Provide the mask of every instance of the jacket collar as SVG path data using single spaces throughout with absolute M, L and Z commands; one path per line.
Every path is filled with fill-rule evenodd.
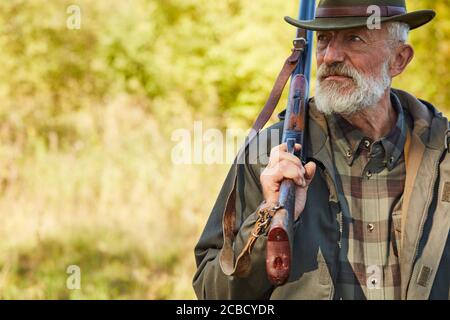
M 393 93 L 398 96 L 403 106 L 407 109 L 413 120 L 414 126 L 413 134 L 417 135 L 422 143 L 428 148 L 436 150 L 442 150 L 446 148 L 445 138 L 448 127 L 448 119 L 441 114 L 433 105 L 426 101 L 418 99 L 404 91 L 396 89 L 392 89 Z

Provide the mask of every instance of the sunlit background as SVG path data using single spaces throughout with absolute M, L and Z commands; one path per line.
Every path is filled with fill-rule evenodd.
M 190 284 L 195 268 L 193 249 L 215 200 L 229 165 L 174 165 L 171 158 L 172 134 L 178 128 L 192 129 L 194 121 L 202 121 L 203 128 L 248 128 L 267 97 L 277 74 L 290 50 L 294 29 L 282 20 L 285 15 L 297 16 L 298 0 L 221 0 L 72 0 L 7 0 L 0 4 L 0 298 L 17 299 L 187 299 L 196 298 Z M 433 23 L 411 33 L 410 39 L 416 50 L 416 57 L 406 73 L 396 80 L 395 85 L 433 103 L 445 113 L 450 105 L 450 6 L 448 0 L 409 0 L 409 9 L 434 8 L 439 16 Z M 79 266 L 81 274 L 80 290 L 70 290 L 67 286 L 69 265 Z M 81 10 L 80 29 L 68 29 L 69 5 L 77 5 Z

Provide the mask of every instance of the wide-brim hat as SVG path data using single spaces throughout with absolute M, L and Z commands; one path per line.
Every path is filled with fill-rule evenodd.
M 431 21 L 436 15 L 435 11 L 431 10 L 423 10 L 407 12 L 405 0 L 321 0 L 316 10 L 315 20 L 297 20 L 290 17 L 285 17 L 285 21 L 294 26 L 305 29 L 317 31 L 322 30 L 336 30 L 354 28 L 367 26 L 369 17 L 373 16 L 375 12 L 379 13 L 380 22 L 402 22 L 408 24 L 411 30 L 419 27 Z M 376 11 L 372 10 L 374 5 L 377 6 Z

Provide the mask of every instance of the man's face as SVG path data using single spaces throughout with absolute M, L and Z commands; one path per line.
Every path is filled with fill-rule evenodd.
M 317 31 L 317 63 L 318 67 L 317 78 L 316 103 L 319 110 L 327 114 L 335 113 L 350 114 L 375 105 L 380 101 L 391 82 L 391 76 L 389 72 L 389 61 L 392 55 L 392 42 L 389 38 L 389 33 L 386 26 L 379 30 L 370 30 L 366 28 L 350 29 L 335 31 Z

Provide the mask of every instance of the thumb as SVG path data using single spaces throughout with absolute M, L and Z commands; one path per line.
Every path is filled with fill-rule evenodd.
M 307 184 L 308 185 L 309 185 L 313 178 L 315 174 L 316 170 L 316 165 L 313 161 L 309 162 L 304 166 L 305 170 L 305 177 Z

